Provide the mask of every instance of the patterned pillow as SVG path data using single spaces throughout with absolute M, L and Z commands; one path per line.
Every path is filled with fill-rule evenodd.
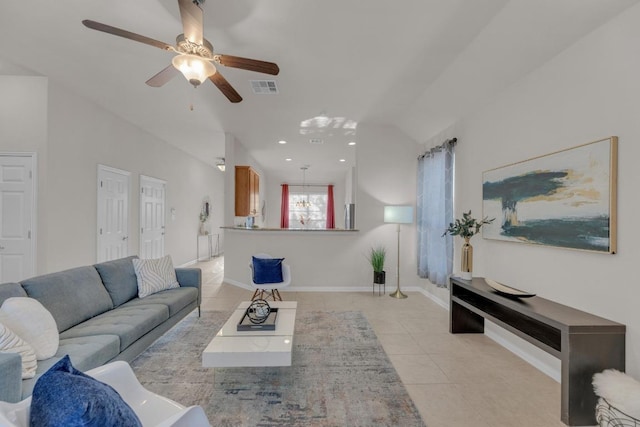
M 171 258 L 168 254 L 166 257 L 155 259 L 132 259 L 133 263 L 138 285 L 138 297 L 143 298 L 154 293 L 164 290 L 179 287 L 174 268 L 172 262 Z
M 19 353 L 22 360 L 22 379 L 34 378 L 37 367 L 37 362 L 34 349 L 27 343 L 18 336 L 10 329 L 0 322 L 0 352 L 13 353 Z
M 0 308 L 0 321 L 12 330 L 32 347 L 35 352 L 37 360 L 45 360 L 55 355 L 59 346 L 59 334 L 55 320 L 49 311 L 36 299 L 27 297 L 13 297 L 6 299 Z

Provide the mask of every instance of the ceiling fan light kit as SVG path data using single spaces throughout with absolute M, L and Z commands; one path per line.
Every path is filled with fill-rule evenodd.
M 279 74 L 279 66 L 274 63 L 229 55 L 215 54 L 211 43 L 203 37 L 203 12 L 200 6 L 205 0 L 178 0 L 183 30 L 183 34 L 178 35 L 175 46 L 119 28 L 89 20 L 83 20 L 82 23 L 88 28 L 114 35 L 169 51 L 178 53 L 172 60 L 172 65 L 159 72 L 147 81 L 147 85 L 154 87 L 161 87 L 177 74 L 172 67 L 181 72 L 184 76 L 195 88 L 208 79 L 233 103 L 240 102 L 242 98 L 223 76 L 218 71 L 213 62 L 222 66 L 275 75 Z
M 217 70 L 213 64 L 207 60 L 195 55 L 188 54 L 176 55 L 172 60 L 173 66 L 182 73 L 189 83 L 196 87 L 204 82 L 207 78 L 216 73 Z

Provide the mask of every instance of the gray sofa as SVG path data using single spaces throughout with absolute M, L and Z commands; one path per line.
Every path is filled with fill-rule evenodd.
M 196 268 L 175 268 L 176 274 L 180 287 L 159 292 L 141 299 L 137 297 L 137 281 L 132 261 L 132 257 L 30 278 L 19 283 L 0 283 L 0 305 L 9 297 L 29 297 L 37 299 L 53 316 L 56 321 L 60 337 L 59 349 L 54 357 L 38 362 L 36 378 L 21 380 L 21 355 L 13 353 L 0 353 L 0 401 L 15 402 L 30 396 L 37 378 L 62 357 L 68 353 L 74 366 L 83 371 L 117 360 L 131 361 L 159 337 L 196 308 L 200 311 L 201 291 L 201 270 Z

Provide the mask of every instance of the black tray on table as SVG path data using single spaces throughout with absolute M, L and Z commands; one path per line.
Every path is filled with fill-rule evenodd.
M 276 329 L 276 323 L 278 311 L 278 308 L 271 308 L 269 315 L 265 321 L 265 322 L 257 324 L 252 322 L 248 316 L 246 310 L 237 326 L 237 331 L 249 331 L 262 330 L 267 331 Z

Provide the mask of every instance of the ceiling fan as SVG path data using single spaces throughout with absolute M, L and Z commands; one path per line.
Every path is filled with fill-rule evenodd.
M 180 72 L 195 88 L 208 78 L 233 104 L 242 101 L 242 97 L 217 70 L 214 63 L 225 66 L 274 75 L 279 74 L 279 67 L 275 63 L 228 55 L 214 53 L 212 44 L 203 37 L 203 12 L 200 6 L 206 0 L 178 0 L 182 24 L 184 33 L 177 36 L 175 46 L 125 30 L 90 20 L 81 21 L 86 27 L 125 38 L 176 53 L 170 65 L 146 81 L 147 85 L 154 87 L 161 87 Z

